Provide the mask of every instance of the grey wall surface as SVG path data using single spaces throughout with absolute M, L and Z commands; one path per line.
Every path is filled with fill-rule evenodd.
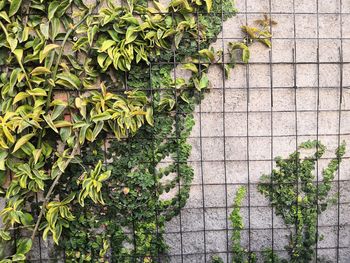
M 192 133 L 191 142 L 193 146 L 191 161 L 195 169 L 195 176 L 188 203 L 179 216 L 168 224 L 166 237 L 170 246 L 171 262 L 208 262 L 212 254 L 221 255 L 225 262 L 230 262 L 229 239 L 232 232 L 228 220 L 236 190 L 242 184 L 247 186 L 249 191 L 242 210 L 246 230 L 243 231 L 243 245 L 255 252 L 273 246 L 276 251 L 282 250 L 288 241 L 288 231 L 280 218 L 273 215 L 266 199 L 257 192 L 256 185 L 261 175 L 269 173 L 274 165 L 272 159 L 277 156 L 286 157 L 296 149 L 296 144 L 311 139 L 320 139 L 328 148 L 324 160 L 319 161 L 319 179 L 322 179 L 321 170 L 333 156 L 339 142 L 345 140 L 350 147 L 350 57 L 350 0 L 237 0 L 238 15 L 224 23 L 224 30 L 214 45 L 215 49 L 226 48 L 228 42 L 243 39 L 239 25 L 251 24 L 265 13 L 270 15 L 279 24 L 273 28 L 273 46 L 270 50 L 259 44 L 252 46 L 251 64 L 237 66 L 231 73 L 230 79 L 224 80 L 219 66 L 210 69 L 211 91 L 197 108 L 196 117 L 196 125 Z M 340 204 L 331 207 L 319 217 L 319 233 L 324 235 L 324 239 L 318 242 L 318 256 L 324 256 L 333 262 L 350 262 L 350 181 L 350 152 L 349 149 L 336 177 L 339 182 Z M 338 192 L 338 184 L 335 180 L 332 190 L 334 194 Z M 279 251 L 280 256 L 286 253 Z

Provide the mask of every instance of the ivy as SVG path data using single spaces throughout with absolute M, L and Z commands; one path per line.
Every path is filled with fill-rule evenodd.
M 117 5 L 112 1 L 96 1 L 96 5 L 89 5 L 80 0 L 48 1 L 34 0 L 25 5 L 19 0 L 0 2 L 0 64 L 3 69 L 0 76 L 1 99 L 0 104 L 0 171 L 5 207 L 0 213 L 4 225 L 0 230 L 2 252 L 0 256 L 2 263 L 28 260 L 33 242 L 39 235 L 51 239 L 65 251 L 66 262 L 154 262 L 163 257 L 167 249 L 163 235 L 166 221 L 172 219 L 187 202 L 193 174 L 193 168 L 187 163 L 191 149 L 187 141 L 194 123 L 193 115 L 194 107 L 203 97 L 209 85 L 208 67 L 222 56 L 223 51 L 215 51 L 209 47 L 221 30 L 222 18 L 216 15 L 224 10 L 230 11 L 222 14 L 225 20 L 236 12 L 231 1 L 207 0 L 201 1 L 173 0 L 166 8 L 156 1 L 149 8 L 146 1 L 127 1 L 122 5 Z M 193 74 L 189 79 L 172 77 L 173 65 L 160 64 L 184 61 L 184 68 Z
M 336 155 L 322 171 L 322 181 L 315 182 L 315 167 L 318 161 L 325 153 L 326 147 L 318 141 L 308 141 L 301 144 L 298 150 L 293 153 L 286 160 L 280 157 L 276 158 L 276 167 L 270 175 L 263 176 L 259 187 L 259 191 L 268 198 L 275 210 L 276 215 L 280 216 L 284 222 L 291 230 L 289 243 L 286 247 L 289 255 L 289 261 L 283 260 L 280 262 L 310 262 L 315 258 L 314 246 L 320 238 L 317 232 L 317 221 L 318 215 L 325 211 L 331 203 L 332 199 L 328 195 L 331 189 L 332 182 L 345 153 L 345 145 L 343 142 L 337 149 L 335 155 Z M 302 157 L 300 150 L 312 150 L 316 150 L 314 154 L 310 156 Z
M 281 217 L 289 230 L 289 242 L 285 247 L 288 253 L 289 259 L 282 258 L 274 251 L 270 248 L 265 248 L 262 252 L 262 258 L 264 263 L 285 263 L 289 262 L 300 263 L 300 262 L 307 263 L 317 260 L 324 263 L 324 259 L 320 258 L 315 259 L 315 251 L 314 247 L 321 238 L 318 234 L 317 229 L 317 221 L 318 215 L 325 211 L 332 203 L 332 199 L 329 195 L 334 178 L 345 153 L 345 144 L 344 142 L 337 148 L 335 153 L 336 157 L 330 161 L 328 165 L 322 170 L 322 180 L 316 180 L 315 173 L 315 167 L 326 151 L 326 147 L 321 142 L 308 140 L 299 146 L 298 150 L 290 154 L 288 158 L 276 157 L 276 167 L 270 175 L 263 175 L 258 186 L 259 192 L 268 198 L 273 208 L 276 215 Z M 231 241 L 232 262 L 237 263 L 246 263 L 257 262 L 257 257 L 256 253 L 249 251 L 241 245 L 241 235 L 244 228 L 243 220 L 241 214 L 241 206 L 246 194 L 246 187 L 241 187 L 237 190 L 233 205 L 233 210 L 229 217 L 233 230 Z M 213 256 L 211 262 L 223 262 L 219 256 Z M 305 155 L 300 150 L 309 151 L 315 150 L 314 155 Z

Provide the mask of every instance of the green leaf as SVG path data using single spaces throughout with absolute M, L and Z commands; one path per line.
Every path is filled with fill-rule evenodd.
M 29 213 L 23 213 L 21 217 L 21 222 L 24 226 L 28 226 L 32 224 L 33 222 L 33 216 Z M 24 250 L 20 252 L 20 253 L 24 254 L 28 252 L 24 252 Z M 22 249 L 24 246 L 25 245 L 22 245 Z
M 102 130 L 104 125 L 104 122 L 102 121 L 98 121 L 96 124 L 92 133 L 92 141 L 94 141 Z
M 208 76 L 204 73 L 203 72 L 200 82 L 200 89 L 203 89 L 208 87 L 209 81 Z
M 212 0 L 204 0 L 206 4 L 207 12 L 210 13 L 212 8 Z
M 184 32 L 177 32 L 174 39 L 175 47 L 178 48 L 180 43 L 182 39 L 184 34 L 182 33 Z
M 211 50 L 207 49 L 202 49 L 204 50 L 200 50 L 199 53 L 200 55 L 209 59 L 212 63 L 215 62 L 215 56 L 213 52 Z
M 11 240 L 11 235 L 9 231 L 6 231 L 2 229 L 0 229 L 0 238 L 7 241 L 10 240 Z
M 60 2 L 58 1 L 54 1 L 50 3 L 48 9 L 48 17 L 49 21 L 53 18 L 60 4 Z
M 67 72 L 64 72 L 59 74 L 58 73 L 57 77 L 59 80 L 55 82 L 57 83 L 64 86 L 68 88 L 72 88 L 79 89 L 81 85 L 81 81 L 80 80 L 77 76 L 71 73 Z
M 35 135 L 34 133 L 30 133 L 30 134 L 25 135 L 19 139 L 16 143 L 12 152 L 13 153 L 17 151 L 19 149 L 25 144 Z
M 9 11 L 9 15 L 10 17 L 17 13 L 17 12 L 19 9 L 21 5 L 22 1 L 23 0 L 11 0 L 10 8 Z
M 107 40 L 103 42 L 101 48 L 100 47 L 99 52 L 104 52 L 111 47 L 117 44 L 116 43 L 114 40 Z
M 35 76 L 45 74 L 51 73 L 50 69 L 49 69 L 45 67 L 40 66 L 38 67 L 37 67 L 31 71 L 33 72 L 29 73 L 33 76 Z
M 242 60 L 244 63 L 248 63 L 250 58 L 250 51 L 248 47 L 247 47 L 243 49 L 242 52 Z
M 11 23 L 10 19 L 6 12 L 5 11 L 1 11 L 0 14 L 0 18 L 4 19 L 6 22 Z
M 46 40 L 49 39 L 49 24 L 50 26 L 49 22 L 44 23 L 40 24 L 40 30 L 42 34 L 45 38 Z
M 5 162 L 8 155 L 8 152 L 6 151 L 0 150 L 0 169 L 1 171 L 5 171 L 6 170 L 5 166 Z
M 13 52 L 17 59 L 20 64 L 22 62 L 23 54 L 23 49 L 17 49 L 13 51 Z
M 18 40 L 17 39 L 10 36 L 9 35 L 6 39 L 9 45 L 12 52 L 16 49 L 18 42 Z
M 47 92 L 44 89 L 40 88 L 35 88 L 31 90 L 27 90 L 27 93 L 32 96 L 45 96 L 43 97 L 47 96 Z
M 104 113 L 97 114 L 93 116 L 91 116 L 91 120 L 96 123 L 100 121 L 105 121 L 111 119 L 112 115 L 111 117 L 110 113 L 106 112 L 102 112 Z
M 192 63 L 187 63 L 183 65 L 182 69 L 184 69 L 189 70 L 195 73 L 198 73 L 198 69 L 196 65 Z
M 153 126 L 154 124 L 153 112 L 153 108 L 152 107 L 148 107 L 150 108 L 147 108 L 146 115 L 146 119 L 149 125 Z
M 52 129 L 57 133 L 59 133 L 56 127 L 55 128 L 55 124 L 54 124 L 50 115 L 43 115 L 43 117 L 46 122 L 51 128 Z
M 52 114 L 52 119 L 53 121 L 57 119 L 64 111 L 66 108 L 66 106 L 64 105 L 56 105 L 53 110 L 51 116 Z
M 49 32 L 51 40 L 54 41 L 56 38 L 60 30 L 60 27 L 61 23 L 59 18 L 55 18 L 55 17 L 50 21 L 51 29 Z
M 16 68 L 11 72 L 10 79 L 10 83 L 9 81 L 10 86 L 10 90 L 12 90 L 16 84 L 19 78 L 19 76 L 22 70 L 20 68 Z
M 125 38 L 125 45 L 132 42 L 136 39 L 138 35 L 136 31 L 136 28 L 131 26 L 129 27 L 128 27 Z
M 50 44 L 46 46 L 45 46 L 43 50 L 40 52 L 39 57 L 40 63 L 42 63 L 42 61 L 46 58 L 50 51 L 52 51 L 52 50 L 60 47 L 59 45 L 55 44 Z
M 22 254 L 14 254 L 16 255 L 12 256 L 12 262 L 24 261 L 26 258 L 26 256 Z

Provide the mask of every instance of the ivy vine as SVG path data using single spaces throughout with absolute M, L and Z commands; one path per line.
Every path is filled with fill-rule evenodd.
M 289 232 L 289 242 L 285 247 L 288 254 L 288 258 L 281 258 L 272 248 L 265 248 L 262 252 L 262 259 L 264 263 L 307 263 L 315 261 L 320 262 L 330 262 L 323 258 L 319 258 L 315 259 L 315 246 L 318 241 L 322 239 L 317 230 L 318 226 L 317 220 L 319 215 L 334 203 L 333 198 L 329 195 L 335 175 L 338 170 L 346 149 L 344 141 L 336 150 L 335 156 L 322 171 L 322 178 L 316 178 L 316 166 L 326 151 L 326 147 L 321 142 L 309 140 L 301 144 L 296 151 L 290 154 L 288 158 L 276 157 L 276 168 L 273 169 L 271 174 L 262 176 L 258 188 L 259 192 L 268 198 L 273 209 L 276 215 L 281 217 Z M 233 228 L 233 233 L 231 238 L 232 248 L 232 263 L 252 263 L 257 262 L 257 256 L 255 252 L 248 251 L 241 243 L 242 230 L 244 229 L 243 219 L 241 213 L 242 202 L 246 194 L 246 187 L 241 187 L 237 190 L 233 205 L 233 210 L 230 215 L 229 219 Z M 219 256 L 213 256 L 211 263 L 224 262 Z M 308 151 L 315 151 L 313 155 L 308 155 Z

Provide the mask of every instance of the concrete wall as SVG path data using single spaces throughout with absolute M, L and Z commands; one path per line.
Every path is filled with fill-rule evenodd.
M 253 45 L 251 62 L 248 66 L 240 65 L 232 71 L 230 79 L 223 81 L 221 69 L 212 67 L 209 76 L 212 86 L 212 90 L 197 109 L 196 124 L 190 140 L 193 146 L 191 161 L 195 169 L 195 176 L 189 201 L 179 216 L 168 224 L 166 237 L 171 248 L 172 262 L 205 262 L 213 254 L 221 255 L 226 263 L 230 242 L 226 239 L 231 236 L 230 224 L 227 220 L 238 184 L 249 184 L 250 193 L 242 209 L 246 229 L 251 228 L 243 232 L 243 245 L 257 251 L 273 245 L 275 250 L 283 250 L 287 242 L 287 231 L 281 219 L 273 215 L 266 199 L 256 191 L 256 185 L 261 175 L 270 172 L 273 164 L 270 160 L 277 156 L 286 156 L 295 150 L 296 144 L 306 140 L 319 138 L 328 148 L 325 158 L 332 158 L 339 140 L 345 140 L 350 146 L 350 65 L 346 63 L 350 61 L 350 1 L 331 0 L 236 0 L 240 14 L 225 23 L 221 37 L 213 46 L 217 48 L 227 47 L 227 43 L 242 38 L 238 25 L 250 24 L 265 13 L 270 14 L 279 24 L 273 28 L 273 46 L 271 51 L 260 45 Z M 333 262 L 350 262 L 350 193 L 350 159 L 349 149 L 339 171 L 340 187 L 340 210 L 335 204 L 319 217 L 319 232 L 324 235 L 324 239 L 318 243 L 318 256 L 324 256 Z M 330 160 L 320 160 L 319 165 L 319 178 L 323 166 Z M 342 50 L 344 65 L 340 65 L 339 50 Z M 343 77 L 342 102 L 340 105 L 341 85 L 341 73 Z M 338 189 L 335 181 L 332 192 L 336 193 Z M 338 213 L 340 226 L 338 231 Z

